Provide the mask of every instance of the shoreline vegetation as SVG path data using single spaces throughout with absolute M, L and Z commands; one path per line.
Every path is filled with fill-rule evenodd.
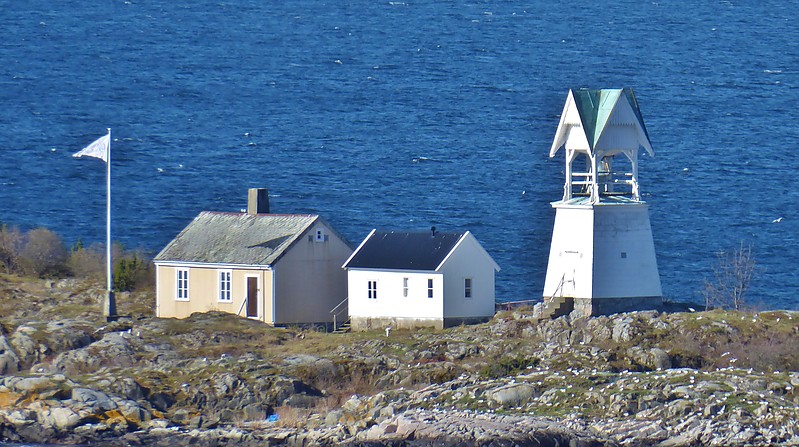
M 155 318 L 150 261 L 117 248 L 115 270 L 128 281 L 118 294 L 119 321 L 108 323 L 101 315 L 104 264 L 101 247 L 67 249 L 47 230 L 25 233 L 3 226 L 0 237 L 0 379 L 0 442 L 104 445 L 287 446 L 539 446 L 799 446 L 799 312 L 787 311 L 636 312 L 584 319 L 561 318 L 539 321 L 529 307 L 500 312 L 488 323 L 437 330 L 403 330 L 329 334 L 298 327 L 278 328 L 220 312 L 195 314 L 183 320 Z

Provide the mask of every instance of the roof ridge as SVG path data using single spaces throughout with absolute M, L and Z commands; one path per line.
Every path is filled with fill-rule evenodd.
M 311 213 L 266 213 L 250 214 L 246 212 L 237 212 L 215 211 L 201 211 L 201 214 L 227 215 L 242 216 L 247 215 L 264 217 L 262 216 L 288 217 L 319 217 L 319 214 Z

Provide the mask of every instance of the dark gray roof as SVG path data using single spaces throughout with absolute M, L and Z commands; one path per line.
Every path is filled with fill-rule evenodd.
M 316 215 L 300 214 L 285 215 L 279 214 L 262 214 L 252 215 L 245 213 L 202 212 L 174 239 L 155 257 L 155 261 L 167 261 L 251 265 L 271 265 L 320 217 Z
M 380 231 L 375 230 L 370 235 L 360 246 L 344 266 L 346 268 L 368 268 L 400 270 L 435 270 L 453 249 L 465 233 L 436 232 L 434 236 L 431 231 L 417 232 Z

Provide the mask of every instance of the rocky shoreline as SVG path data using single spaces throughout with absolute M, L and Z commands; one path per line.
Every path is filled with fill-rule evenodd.
M 0 440 L 7 442 L 105 445 L 370 446 L 724 446 L 799 445 L 799 349 L 794 346 L 799 330 L 799 314 L 792 312 L 640 312 L 588 319 L 561 318 L 539 322 L 527 311 L 501 312 L 489 323 L 437 331 L 351 333 L 339 335 L 310 332 L 297 328 L 278 329 L 221 313 L 198 314 L 184 320 L 157 319 L 147 314 L 150 294 L 121 296 L 121 310 L 131 317 L 107 324 L 96 313 L 102 290 L 71 280 L 39 281 L 0 277 L 1 323 L 0 338 Z

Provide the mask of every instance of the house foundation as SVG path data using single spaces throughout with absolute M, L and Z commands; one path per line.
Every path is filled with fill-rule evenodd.
M 491 317 L 455 317 L 440 319 L 442 318 L 419 318 L 397 317 L 351 317 L 351 329 L 357 331 L 362 331 L 382 329 L 389 327 L 393 329 L 412 329 L 429 328 L 440 329 L 457 326 L 464 324 L 478 324 L 488 322 Z

